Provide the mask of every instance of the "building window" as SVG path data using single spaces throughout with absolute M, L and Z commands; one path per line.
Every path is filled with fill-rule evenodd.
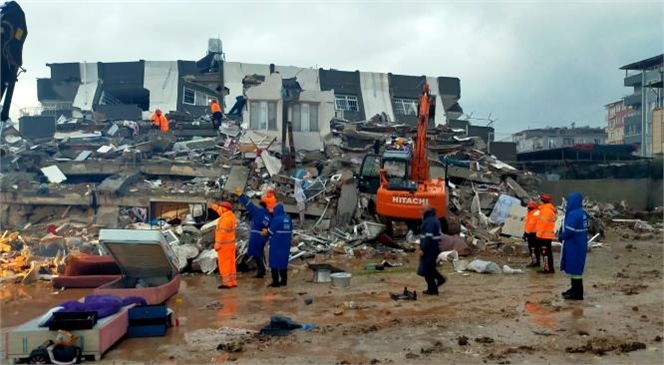
M 318 109 L 319 105 L 312 103 L 298 103 L 293 105 L 292 110 L 293 131 L 306 132 L 319 132 L 318 119 Z
M 563 147 L 569 147 L 574 146 L 574 138 L 572 137 L 564 137 L 562 143 L 563 143 Z
M 602 140 L 599 138 L 595 138 L 594 140 L 594 144 L 602 144 Z
M 395 114 L 400 115 L 410 115 L 417 116 L 417 106 L 418 102 L 416 99 L 394 98 Z
M 276 114 L 277 104 L 276 102 L 260 101 L 252 101 L 250 104 L 250 128 L 256 130 L 277 130 L 277 121 Z
M 207 106 L 212 99 L 216 99 L 216 97 L 205 93 L 184 87 L 183 90 L 183 98 L 182 103 L 187 105 L 198 106 Z
M 356 112 L 359 111 L 358 102 L 357 96 L 353 95 L 335 95 L 335 106 L 336 110 Z

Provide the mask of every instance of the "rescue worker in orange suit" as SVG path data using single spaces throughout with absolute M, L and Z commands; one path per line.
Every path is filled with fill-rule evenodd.
M 236 275 L 236 235 L 237 219 L 232 210 L 232 205 L 229 201 L 224 201 L 219 204 L 211 203 L 210 208 L 217 212 L 219 216 L 215 232 L 215 239 L 214 248 L 217 254 L 219 272 L 221 279 L 221 285 L 217 288 L 222 289 L 232 288 L 237 286 Z
M 274 213 L 274 209 L 277 204 L 277 199 L 273 188 L 268 188 L 265 194 L 262 198 L 261 201 L 265 203 L 267 206 L 268 211 L 272 214 Z
M 158 128 L 161 132 L 166 133 L 169 131 L 169 122 L 167 118 L 163 115 L 161 110 L 160 109 L 156 109 L 155 113 L 151 116 L 151 124 L 153 128 Z
M 539 216 L 539 211 L 537 203 L 533 201 L 530 201 L 527 206 L 528 210 L 524 222 L 524 230 L 523 239 L 527 242 L 531 259 L 531 263 L 526 266 L 528 267 L 540 267 L 540 249 L 537 244 L 536 233 L 536 227 Z
M 212 100 L 210 103 L 210 109 L 212 114 L 213 128 L 217 131 L 221 125 L 221 121 L 223 116 L 222 109 L 218 102 L 216 100 Z
M 552 247 L 552 241 L 555 237 L 556 207 L 551 202 L 551 196 L 548 194 L 543 194 L 539 197 L 542 203 L 539 207 L 539 216 L 536 225 L 536 238 L 541 251 L 542 258 L 544 262 L 544 266 L 541 273 L 555 273 Z

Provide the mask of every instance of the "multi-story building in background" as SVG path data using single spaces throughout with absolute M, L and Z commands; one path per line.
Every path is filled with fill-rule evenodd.
M 624 119 L 632 115 L 633 111 L 632 109 L 624 104 L 623 99 L 606 105 L 605 104 L 607 127 L 606 131 L 607 137 L 606 144 L 623 144 L 624 130 Z
M 589 127 L 569 128 L 565 127 L 563 128 L 555 128 L 533 129 L 522 131 L 517 133 L 512 136 L 513 142 L 517 143 L 517 153 L 521 153 L 542 150 L 559 148 L 564 147 L 572 147 L 581 144 L 606 144 L 606 135 L 605 128 L 593 128 Z
M 624 86 L 633 88 L 632 94 L 624 97 L 624 105 L 633 109 L 633 113 L 629 116 L 624 118 L 624 136 L 623 140 L 625 144 L 634 144 L 639 146 L 639 155 L 649 158 L 653 153 L 652 143 L 653 135 L 653 111 L 664 104 L 664 96 L 662 92 L 664 65 L 664 54 L 629 64 L 619 68 L 625 71 Z

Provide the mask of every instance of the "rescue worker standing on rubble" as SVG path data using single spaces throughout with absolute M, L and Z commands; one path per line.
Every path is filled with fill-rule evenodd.
M 219 272 L 221 279 L 221 285 L 218 286 L 219 289 L 225 289 L 232 288 L 237 286 L 236 269 L 236 235 L 237 219 L 232 210 L 233 208 L 232 204 L 228 201 L 224 201 L 219 204 L 211 203 L 210 208 L 217 212 L 219 216 L 215 232 L 215 241 L 214 248 L 217 254 Z
M 536 231 L 537 222 L 539 217 L 539 211 L 537 203 L 533 201 L 529 201 L 527 208 L 528 209 L 524 221 L 524 230 L 523 239 L 527 242 L 531 259 L 531 263 L 526 266 L 528 267 L 540 267 L 540 249 L 537 244 Z
M 277 204 L 277 199 L 273 188 L 269 187 L 266 191 L 264 195 L 261 199 L 261 202 L 265 203 L 268 211 L 271 215 L 273 213 L 274 209 Z
M 210 103 L 210 109 L 212 114 L 212 118 L 213 126 L 214 130 L 217 131 L 221 125 L 221 122 L 223 117 L 223 113 L 221 107 L 217 101 L 215 100 L 211 100 Z
M 253 204 L 249 198 L 246 195 L 242 194 L 240 188 L 236 188 L 235 192 L 239 197 L 240 202 L 246 206 L 248 213 L 251 218 L 252 223 L 247 253 L 256 263 L 257 269 L 255 277 L 258 278 L 264 278 L 266 271 L 264 260 L 264 251 L 265 245 L 268 239 L 268 230 L 270 222 L 270 213 L 268 212 L 266 203 L 261 201 L 259 207 Z
M 276 287 L 287 286 L 287 275 L 293 227 L 291 219 L 286 213 L 283 205 L 279 202 L 275 207 L 268 231 L 269 239 L 269 265 L 271 270 L 272 282 L 268 287 Z
M 555 236 L 556 208 L 551 202 L 551 196 L 548 194 L 543 194 L 539 197 L 542 203 L 539 207 L 539 214 L 536 226 L 536 238 L 541 251 L 542 258 L 544 262 L 544 269 L 539 272 L 550 274 L 555 273 L 554 265 L 554 261 L 552 249 L 552 242 Z
M 446 278 L 438 272 L 436 267 L 438 257 L 440 253 L 440 242 L 442 236 L 440 222 L 436 215 L 436 209 L 425 205 L 423 208 L 423 220 L 420 232 L 420 259 L 417 274 L 424 277 L 427 284 L 427 290 L 422 292 L 427 295 L 439 295 L 438 288 L 446 282 Z
M 161 110 L 156 108 L 155 113 L 152 114 L 151 119 L 151 125 L 152 127 L 160 130 L 161 132 L 166 133 L 169 131 L 169 122 L 167 118 L 163 115 Z
M 582 206 L 583 198 L 580 193 L 570 193 L 566 200 L 566 209 L 563 227 L 561 229 L 559 235 L 559 240 L 563 243 L 561 257 L 560 270 L 565 272 L 571 276 L 571 288 L 562 294 L 565 300 L 583 300 L 584 294 L 582 276 L 585 266 L 588 243 L 588 233 L 589 221 L 588 216 Z

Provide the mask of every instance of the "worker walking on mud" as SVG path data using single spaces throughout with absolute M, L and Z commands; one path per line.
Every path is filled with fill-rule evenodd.
M 237 219 L 232 210 L 232 205 L 229 201 L 224 201 L 219 204 L 211 203 L 210 208 L 214 210 L 219 214 L 219 218 L 217 224 L 215 232 L 215 239 L 214 248 L 217 254 L 219 272 L 221 279 L 221 285 L 217 288 L 222 289 L 232 288 L 237 286 L 236 275 L 236 235 Z
M 540 267 L 540 248 L 537 244 L 536 231 L 537 222 L 539 217 L 539 211 L 537 203 L 533 201 L 530 201 L 527 206 L 528 211 L 527 212 L 524 221 L 524 232 L 523 239 L 527 242 L 531 259 L 531 263 L 526 266 L 528 267 Z
M 422 293 L 429 295 L 439 295 L 438 288 L 446 282 L 446 278 L 438 272 L 436 267 L 438 257 L 440 253 L 441 229 L 440 222 L 436 215 L 435 207 L 424 206 L 423 220 L 420 232 L 420 259 L 417 274 L 424 277 L 427 284 L 427 290 Z
M 286 213 L 283 205 L 280 203 L 275 207 L 268 231 L 269 237 L 269 265 L 271 270 L 272 282 L 268 287 L 276 287 L 287 286 L 287 275 L 292 235 L 292 230 L 293 226 L 290 218 Z
M 588 236 L 589 218 L 582 206 L 583 198 L 581 193 L 570 193 L 566 200 L 566 209 L 563 226 L 559 232 L 559 240 L 563 243 L 561 256 L 560 269 L 570 275 L 571 279 L 571 288 L 561 294 L 565 300 L 583 300 L 584 293 L 582 277 L 586 261 L 588 242 Z
M 555 235 L 556 213 L 556 207 L 551 202 L 551 196 L 548 194 L 543 194 L 539 197 L 542 203 L 539 207 L 539 214 L 536 226 L 536 235 L 537 243 L 541 249 L 541 253 L 544 264 L 543 270 L 539 272 L 550 274 L 555 273 L 554 265 L 554 261 L 552 249 L 552 242 Z
M 169 131 L 169 122 L 167 118 L 163 115 L 161 110 L 156 108 L 155 113 L 152 114 L 151 119 L 151 126 L 156 129 L 159 129 L 161 132 L 166 133 Z
M 257 268 L 255 278 L 264 278 L 266 271 L 264 260 L 264 249 L 268 239 L 268 230 L 270 222 L 270 215 L 265 202 L 260 201 L 260 207 L 255 206 L 248 197 L 240 192 L 240 188 L 236 188 L 235 192 L 239 197 L 240 202 L 246 206 L 248 213 L 251 218 L 252 223 L 249 240 L 247 254 L 255 261 Z
M 273 188 L 269 187 L 266 191 L 264 195 L 261 199 L 262 202 L 266 204 L 267 209 L 270 214 L 272 214 L 276 205 L 277 205 L 277 199 Z
M 210 109 L 212 114 L 212 118 L 213 126 L 214 130 L 217 131 L 221 125 L 221 123 L 223 116 L 222 108 L 216 100 L 211 100 L 210 105 Z

